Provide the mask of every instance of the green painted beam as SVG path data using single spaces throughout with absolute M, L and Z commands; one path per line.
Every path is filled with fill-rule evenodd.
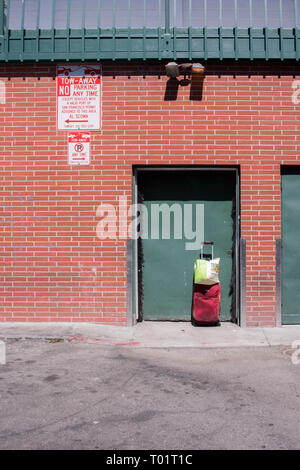
M 108 30 L 100 29 L 89 30 L 84 28 L 59 30 L 52 29 L 48 30 L 39 29 L 38 27 L 34 30 L 24 30 L 5 31 L 4 35 L 0 35 L 0 61 L 84 60 L 123 59 L 213 59 L 264 59 L 299 60 L 300 42 L 300 32 L 298 26 L 294 29 L 286 29 L 282 28 L 272 29 L 265 28 L 261 29 L 217 28 L 171 28 L 167 35 L 165 28 L 117 29 Z
M 190 0 L 186 3 L 188 10 L 188 20 L 185 28 L 179 27 L 177 15 L 178 7 L 176 1 L 170 0 L 158 0 L 158 15 L 157 22 L 151 30 L 147 26 L 147 7 L 152 4 L 146 0 L 142 0 L 139 7 L 143 14 L 143 23 L 138 30 L 132 26 L 133 5 L 131 0 L 127 0 L 128 23 L 126 29 L 119 29 L 117 25 L 117 0 L 111 0 L 112 19 L 108 29 L 101 28 L 102 20 L 105 16 L 104 0 L 95 0 L 96 29 L 87 29 L 86 24 L 87 5 L 86 0 L 82 0 L 81 27 L 73 30 L 71 20 L 72 0 L 49 0 L 49 13 L 51 9 L 51 26 L 49 30 L 40 29 L 40 0 L 36 0 L 35 4 L 37 8 L 36 23 L 29 31 L 26 26 L 26 2 L 22 1 L 21 12 L 17 13 L 12 11 L 16 6 L 10 0 L 0 0 L 0 61 L 78 60 L 157 59 L 211 59 L 266 59 L 294 59 L 299 60 L 300 53 L 298 15 L 298 0 L 294 0 L 293 6 L 295 26 L 288 29 L 283 27 L 284 8 L 291 8 L 279 0 L 280 20 L 275 30 L 270 28 L 269 19 L 273 6 L 270 0 L 261 0 L 264 18 L 264 27 L 260 29 L 253 29 L 254 1 L 249 0 L 249 27 L 241 30 L 238 23 L 238 0 L 234 0 L 234 14 L 232 28 L 225 28 L 223 24 L 224 7 L 222 0 L 218 0 L 218 27 L 208 28 L 208 9 L 210 4 L 207 0 L 203 1 L 204 24 L 202 28 L 194 28 L 194 3 Z M 58 12 L 57 5 L 64 5 L 66 12 L 65 29 L 56 29 Z M 17 26 L 21 29 L 13 29 Z

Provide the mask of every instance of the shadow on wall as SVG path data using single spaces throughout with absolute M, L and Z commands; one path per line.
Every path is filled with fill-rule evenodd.
M 196 101 L 201 101 L 203 94 L 203 84 L 204 80 L 203 78 L 197 79 L 186 79 L 186 78 L 179 80 L 176 78 L 171 78 L 167 81 L 165 90 L 164 101 L 176 101 L 178 93 L 179 87 L 190 86 L 190 94 L 189 99 Z
M 299 72 L 298 67 L 293 61 L 282 62 L 277 60 L 271 60 L 266 63 L 255 62 L 255 63 L 246 60 L 238 63 L 231 61 L 227 61 L 223 63 L 216 61 L 208 61 L 205 66 L 206 67 L 205 78 L 184 78 L 180 80 L 172 78 L 166 80 L 164 96 L 161 97 L 165 101 L 176 101 L 180 92 L 180 87 L 190 86 L 189 100 L 194 101 L 202 101 L 204 80 L 214 76 L 220 79 L 223 77 L 230 77 L 234 80 L 241 76 L 248 77 L 249 79 L 253 76 L 259 76 L 264 79 L 270 76 L 274 76 L 278 78 L 285 76 L 297 77 Z M 129 80 L 133 77 L 139 77 L 144 80 L 150 77 L 156 77 L 158 81 L 163 81 L 166 77 L 165 64 L 151 61 L 142 64 L 138 61 L 130 63 L 122 61 L 114 62 L 108 62 L 102 61 L 102 76 L 111 78 L 116 81 L 120 77 L 125 77 Z M 51 78 L 54 82 L 56 79 L 56 64 L 33 64 L 29 67 L 23 63 L 12 66 L 5 64 L 0 69 L 0 77 L 6 78 L 8 81 L 12 78 L 17 78 L 24 81 L 28 78 L 32 77 L 41 80 Z
M 224 62 L 210 60 L 205 63 L 206 70 L 205 77 L 213 75 L 218 77 L 227 76 L 235 79 L 239 76 L 247 76 L 249 79 L 252 76 L 261 76 L 265 78 L 268 76 L 275 76 L 279 78 L 287 75 L 296 78 L 299 73 L 299 65 L 293 60 L 283 62 L 279 60 L 270 60 L 267 62 L 251 61 L 246 59 L 242 61 L 235 61 L 227 60 Z M 166 76 L 165 65 L 157 61 L 148 60 L 143 63 L 136 61 L 129 62 L 120 60 L 115 62 L 109 61 L 101 61 L 102 69 L 102 75 L 110 77 L 114 79 L 120 76 L 127 76 L 129 80 L 133 76 L 139 76 L 145 79 L 149 76 L 156 76 L 159 80 Z M 40 63 L 30 64 L 28 68 L 29 62 L 18 63 L 10 64 L 3 63 L 1 67 L 1 76 L 25 78 L 30 77 L 52 77 L 54 81 L 56 77 L 56 64 L 48 63 Z M 96 61 L 85 61 L 82 63 L 92 63 Z M 74 61 L 75 65 L 79 61 Z

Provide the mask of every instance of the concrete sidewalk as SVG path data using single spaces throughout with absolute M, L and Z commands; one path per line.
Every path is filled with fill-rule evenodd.
M 300 325 L 291 325 L 278 328 L 241 328 L 231 323 L 224 323 L 219 327 L 194 327 L 188 322 L 143 322 L 131 327 L 123 327 L 86 323 L 65 323 L 61 322 L 49 323 L 34 323 L 6 322 L 0 324 L 0 339 L 50 339 L 59 338 L 72 341 L 95 342 L 123 346 L 132 346 L 144 348 L 211 348 L 273 346 L 284 345 L 291 346 L 292 342 L 300 339 Z

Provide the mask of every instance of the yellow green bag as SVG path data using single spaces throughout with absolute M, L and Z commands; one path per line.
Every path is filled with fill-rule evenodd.
M 215 259 L 208 260 L 204 259 L 197 259 L 194 265 L 194 283 L 199 284 L 203 284 L 210 285 L 214 284 L 219 283 L 219 277 L 218 275 L 219 271 L 220 257 Z

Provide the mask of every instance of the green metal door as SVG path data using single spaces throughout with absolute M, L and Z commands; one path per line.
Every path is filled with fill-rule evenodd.
M 192 223 L 193 227 L 186 227 L 195 231 L 199 229 L 196 218 L 196 205 L 204 210 L 204 237 L 206 241 L 215 241 L 214 257 L 220 257 L 220 278 L 222 293 L 221 320 L 230 320 L 231 316 L 232 295 L 231 290 L 233 264 L 232 259 L 232 250 L 235 242 L 233 238 L 235 189 L 236 179 L 235 172 L 207 171 L 177 171 L 140 171 L 138 178 L 138 184 L 140 200 L 147 211 L 144 215 L 148 231 L 148 238 L 143 238 L 140 242 L 140 295 L 142 299 L 142 317 L 146 320 L 190 320 L 191 313 L 194 260 L 199 257 L 200 248 L 187 249 L 187 242 L 184 225 L 190 222 L 186 216 L 185 208 L 190 205 L 193 216 Z M 182 239 L 176 238 L 175 225 L 173 214 L 170 219 L 170 239 L 162 239 L 162 220 L 154 219 L 151 209 L 154 205 L 167 204 L 170 209 L 175 204 L 182 209 Z M 158 239 L 151 238 L 151 230 L 160 234 Z
M 282 173 L 282 324 L 300 324 L 300 168 L 290 167 L 292 168 L 285 168 Z

